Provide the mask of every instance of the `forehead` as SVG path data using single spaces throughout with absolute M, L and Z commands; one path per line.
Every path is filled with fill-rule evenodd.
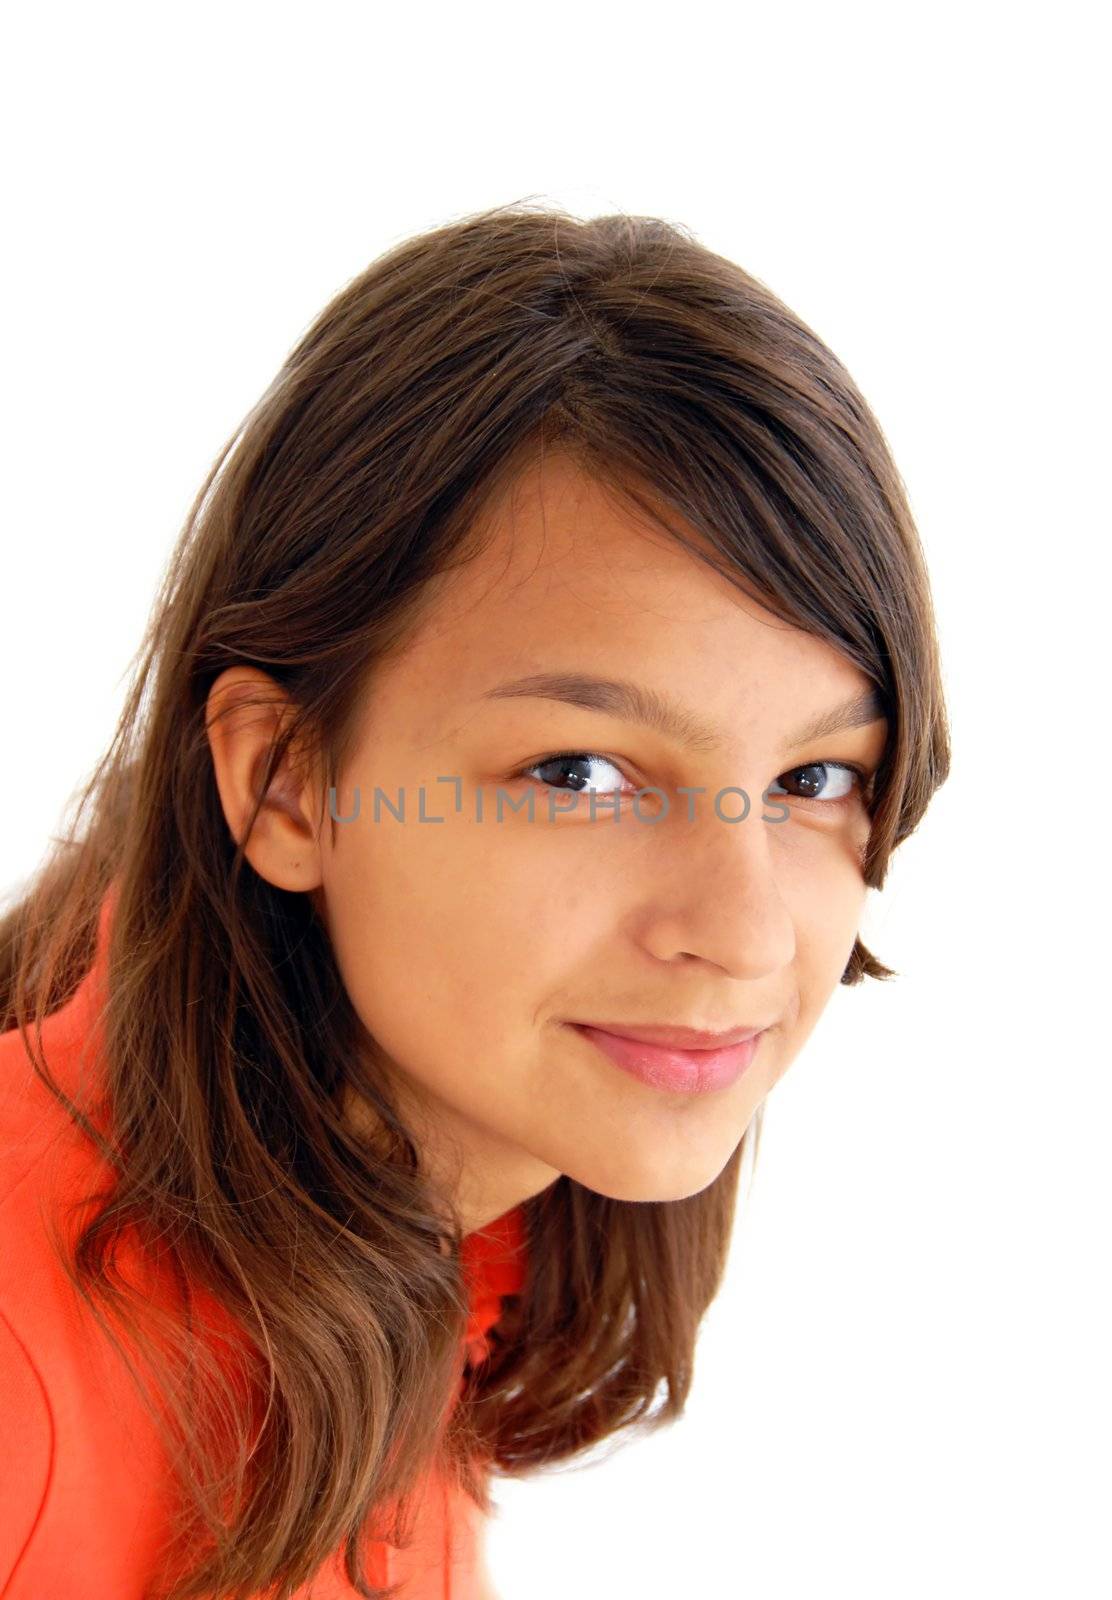
M 650 605 L 667 604 L 677 617 L 714 619 L 736 608 L 737 591 L 695 559 L 690 552 L 610 487 L 590 475 L 562 452 L 528 468 L 489 510 L 483 527 L 487 542 L 481 554 L 446 589 L 440 624 L 485 627 L 499 622 L 511 629 L 514 610 L 543 611 L 570 616 L 586 607 L 604 607 L 630 619 Z M 684 531 L 695 542 L 701 541 L 689 524 Z
M 819 707 L 868 685 L 863 673 L 823 641 L 785 623 L 564 454 L 551 454 L 524 472 L 487 512 L 484 548 L 466 565 L 435 577 L 426 593 L 424 612 L 396 669 L 452 712 L 477 699 L 501 680 L 533 671 L 569 670 L 634 677 L 649 687 L 664 689 L 728 724 L 742 715 L 751 723 L 763 705 L 775 719 L 787 708 Z M 705 543 L 688 524 L 683 531 L 695 544 Z M 677 526 L 683 522 L 670 508 L 666 515 Z

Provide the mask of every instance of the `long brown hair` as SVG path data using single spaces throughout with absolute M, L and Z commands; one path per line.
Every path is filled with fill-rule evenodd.
M 181 1468 L 181 1550 L 193 1553 L 171 1596 L 289 1595 L 343 1545 L 349 1581 L 371 1597 L 355 1536 L 370 1511 L 396 1503 L 403 1540 L 408 1493 L 432 1459 L 448 1462 L 484 1510 L 491 1504 L 478 1459 L 509 1475 L 571 1457 L 621 1430 L 663 1426 L 684 1411 L 700 1322 L 721 1283 L 746 1147 L 760 1138 L 760 1112 L 719 1177 L 695 1197 L 663 1203 L 616 1202 L 563 1177 L 525 1204 L 528 1271 L 443 1431 L 466 1315 L 458 1215 L 425 1181 L 405 1122 L 359 1048 L 361 1030 L 310 897 L 274 888 L 249 869 L 220 807 L 203 719 L 210 684 L 231 663 L 257 664 L 286 688 L 297 711 L 272 746 L 260 797 L 295 741 L 319 754 L 328 784 L 338 784 L 374 666 L 407 637 L 428 580 L 478 547 L 485 507 L 536 452 L 557 446 L 683 541 L 682 518 L 704 537 L 716 567 L 792 624 L 827 641 L 873 680 L 891 724 L 873 794 L 864 881 L 881 888 L 892 850 L 914 830 L 949 769 L 949 745 L 928 578 L 905 490 L 876 419 L 836 356 L 761 283 L 669 221 L 620 214 L 584 219 L 527 202 L 472 214 L 394 247 L 343 288 L 310 326 L 208 474 L 171 556 L 113 741 L 83 793 L 73 826 L 0 923 L 0 1027 L 27 1029 L 67 998 L 88 966 L 101 898 L 115 885 L 103 1054 L 113 1130 L 103 1136 L 35 1059 L 40 1075 L 119 1172 L 115 1192 L 80 1236 L 69 1272 L 94 1311 L 98 1297 L 141 1340 L 143 1304 L 105 1270 L 126 1228 L 158 1246 L 246 1330 L 266 1408 L 257 1428 L 241 1389 L 186 1323 L 159 1361 L 192 1371 L 192 1385 L 165 1384 Z M 340 1098 L 357 1073 L 359 1091 L 381 1119 L 388 1144 L 373 1152 L 344 1126 Z M 842 982 L 894 976 L 857 940 Z

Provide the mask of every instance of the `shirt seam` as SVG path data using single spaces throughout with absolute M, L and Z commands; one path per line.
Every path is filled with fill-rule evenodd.
M 7 1314 L 0 1307 L 0 1317 L 23 1356 L 40 1390 L 48 1422 L 48 1460 L 42 1492 L 32 1523 L 20 1551 L 13 1564 L 0 1594 L 8 1593 L 12 1583 L 16 1578 L 42 1522 L 54 1476 L 56 1453 L 56 1424 L 48 1390 L 41 1373 L 25 1343 L 16 1330 Z

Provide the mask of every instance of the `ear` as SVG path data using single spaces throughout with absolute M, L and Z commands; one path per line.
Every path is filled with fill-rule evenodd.
M 272 744 L 295 710 L 287 692 L 270 675 L 254 667 L 238 666 L 224 670 L 212 685 L 206 702 L 205 723 L 221 803 L 228 826 L 237 843 L 244 838 L 264 774 Z M 243 853 L 260 876 L 277 887 L 302 892 L 318 889 L 322 881 L 319 807 L 308 763 L 301 763 L 292 745 L 270 782 L 257 817 L 247 839 Z

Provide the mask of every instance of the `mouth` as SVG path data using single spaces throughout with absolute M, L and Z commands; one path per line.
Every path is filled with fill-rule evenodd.
M 668 1024 L 646 1025 L 604 1021 L 593 1021 L 575 1026 L 586 1026 L 618 1036 L 635 1040 L 645 1044 L 685 1051 L 716 1050 L 743 1043 L 767 1030 L 773 1023 L 741 1025 L 717 1032 L 685 1026 Z
M 701 1034 L 702 1039 L 724 1038 L 730 1042 L 694 1048 L 659 1041 L 662 1035 L 685 1035 L 689 1039 L 696 1030 L 670 1029 L 645 1029 L 638 1032 L 654 1034 L 651 1040 L 592 1024 L 571 1022 L 567 1025 L 628 1074 L 653 1087 L 668 1093 L 702 1094 L 730 1087 L 754 1061 L 767 1028 L 744 1028 L 719 1036 Z

